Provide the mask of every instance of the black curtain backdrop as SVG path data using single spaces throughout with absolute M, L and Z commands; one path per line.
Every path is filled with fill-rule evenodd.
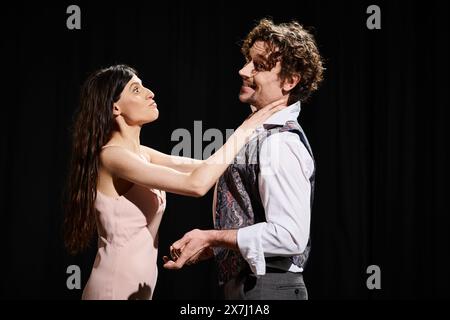
M 308 104 L 303 105 L 300 121 L 310 140 L 317 162 L 316 196 L 312 218 L 312 250 L 309 264 L 304 275 L 311 299 L 334 299 L 449 298 L 450 219 L 448 207 L 449 155 L 447 137 L 449 69 L 448 1 L 301 1 L 263 2 L 238 1 L 131 2 L 112 3 L 64 2 L 54 6 L 42 3 L 0 8 L 2 86 L 1 105 L 1 172 L 1 254 L 0 271 L 1 297 L 5 299 L 80 299 L 81 290 L 67 290 L 68 265 L 80 265 L 84 285 L 88 278 L 95 254 L 95 240 L 90 251 L 75 257 L 68 256 L 63 247 L 61 232 L 61 192 L 64 185 L 69 151 L 69 126 L 77 104 L 80 85 L 92 70 L 118 63 L 125 63 L 137 68 L 144 83 L 155 92 L 161 118 L 143 128 L 140 142 L 168 154 L 178 142 L 170 140 L 173 130 L 184 128 L 194 134 L 194 121 L 202 121 L 203 132 L 210 128 L 218 128 L 225 134 L 226 128 L 236 128 L 250 111 L 236 99 L 241 82 L 237 73 L 243 62 L 239 44 L 258 19 L 271 16 L 277 23 L 294 20 L 315 28 L 316 38 L 326 62 L 326 80 Z M 177 271 L 163 270 L 161 257 L 154 300 L 185 299 L 215 299 L 219 297 L 214 262 L 206 262 Z M 160 229 L 160 256 L 167 254 L 169 245 L 192 228 L 212 228 L 210 192 L 200 200 L 168 194 L 168 205 Z M 366 27 L 367 7 L 373 3 L 381 7 L 382 30 L 370 30 Z M 81 30 L 68 30 L 66 9 L 72 3 L 81 7 Z M 381 270 L 381 290 L 368 290 L 366 268 L 377 264 Z

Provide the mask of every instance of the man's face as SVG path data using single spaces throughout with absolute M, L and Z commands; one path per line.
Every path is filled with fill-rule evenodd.
M 276 100 L 283 97 L 283 92 L 281 82 L 279 78 L 279 74 L 281 70 L 281 65 L 279 61 L 271 70 L 265 70 L 264 67 L 267 58 L 270 52 L 268 47 L 264 41 L 256 41 L 250 49 L 249 52 L 249 57 L 247 57 L 247 62 L 239 72 L 239 75 L 243 78 L 243 83 L 239 94 L 239 98 L 241 102 L 250 104 L 259 109 Z

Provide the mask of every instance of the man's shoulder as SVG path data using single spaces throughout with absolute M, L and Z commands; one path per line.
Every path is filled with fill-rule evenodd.
M 263 143 L 274 144 L 280 143 L 282 144 L 301 143 L 300 138 L 297 130 L 272 130 L 270 134 L 268 134 L 262 141 L 263 146 L 265 144 Z
M 299 135 L 299 131 L 295 130 L 290 130 L 286 131 L 279 131 L 275 134 L 270 134 L 261 142 L 260 147 L 260 151 L 259 156 L 260 160 L 267 159 L 273 159 L 274 157 L 282 159 L 288 159 L 293 158 L 297 159 L 301 162 L 308 163 L 308 167 L 313 167 L 313 160 L 307 148 L 301 140 Z
M 289 157 L 289 153 L 290 154 L 296 155 L 303 152 L 304 147 L 297 133 L 289 131 L 282 132 L 278 132 L 275 134 L 268 135 L 265 139 L 261 141 L 260 145 L 259 154 L 259 159 L 269 158 L 273 159 L 275 157 Z

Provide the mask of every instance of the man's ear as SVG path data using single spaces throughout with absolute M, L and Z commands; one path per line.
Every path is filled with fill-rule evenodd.
M 282 87 L 283 91 L 288 92 L 294 88 L 300 81 L 301 79 L 300 75 L 296 74 L 294 74 L 284 80 Z
M 114 103 L 113 106 L 113 115 L 116 116 L 120 115 L 121 114 L 121 110 L 117 103 Z

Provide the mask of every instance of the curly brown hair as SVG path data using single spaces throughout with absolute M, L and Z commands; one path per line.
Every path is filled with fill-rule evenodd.
M 294 75 L 300 75 L 300 82 L 291 90 L 288 103 L 291 104 L 299 100 L 303 102 L 307 101 L 311 94 L 316 91 L 323 78 L 324 67 L 322 58 L 317 47 L 314 36 L 296 21 L 275 25 L 272 20 L 265 18 L 260 21 L 247 36 L 243 43 L 241 50 L 244 56 L 249 59 L 249 53 L 250 49 L 256 41 L 264 41 L 268 47 L 268 55 L 264 70 L 271 70 L 279 60 L 281 63 L 280 80 L 284 81 L 290 78 Z

